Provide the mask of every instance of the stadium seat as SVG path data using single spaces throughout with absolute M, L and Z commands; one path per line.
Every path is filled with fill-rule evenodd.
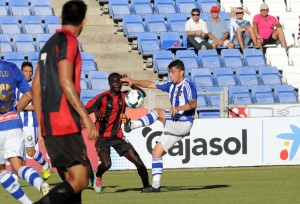
M 239 50 L 240 49 L 222 49 L 221 52 L 221 61 L 224 67 L 242 67 L 243 65 L 241 54 Z
M 286 85 L 275 85 L 274 88 L 274 92 L 275 98 L 276 98 L 278 103 L 296 103 L 298 102 L 297 97 L 297 95 L 295 91 L 293 86 L 292 85 L 288 85 L 284 84 Z
M 220 58 L 216 50 L 210 49 L 212 50 L 199 50 L 198 53 L 198 63 L 200 67 L 208 68 L 221 67 Z
M 230 12 L 226 12 L 223 11 L 219 12 L 219 18 L 222 19 L 226 22 L 228 28 L 229 34 L 230 32 Z
M 42 20 L 40 16 L 23 16 L 22 19 L 22 29 L 23 33 L 37 34 L 44 33 L 44 29 L 42 25 Z
M 137 15 L 141 15 L 143 17 L 148 14 L 153 14 L 153 8 L 151 3 L 150 0 L 131 0 L 131 13 Z
M 300 70 L 298 66 L 285 66 L 282 72 L 282 77 L 284 82 L 288 84 L 293 86 L 294 88 L 298 89 L 300 84 L 300 80 L 299 82 L 300 76 Z
M 27 58 L 29 62 L 37 64 L 39 57 L 39 52 L 30 52 L 29 54 L 28 52 Z
M 147 32 L 154 32 L 158 35 L 156 36 L 160 36 L 160 33 L 163 32 L 167 32 L 167 27 L 164 18 L 165 17 L 161 14 L 147 14 L 149 15 L 145 15 L 145 25 Z
M 155 13 L 163 14 L 166 17 L 167 14 L 173 14 L 177 13 L 176 11 L 175 4 L 173 0 L 154 0 L 154 9 Z
M 261 86 L 253 86 L 252 89 L 252 95 L 253 101 L 254 103 L 263 104 L 271 104 L 275 103 L 275 101 L 273 93 L 271 87 L 268 85 L 263 85 Z
M 13 37 L 13 43 L 15 47 L 17 52 L 21 52 L 26 53 L 35 52 L 36 50 L 33 39 L 33 36 L 30 34 L 14 34 Z
M 300 48 L 289 48 L 288 52 L 289 64 L 292 65 L 296 66 L 300 66 Z
M 93 71 L 97 70 L 97 65 L 94 58 L 93 54 L 90 52 L 81 52 L 82 64 L 82 72 L 83 70 L 85 74 L 88 74 L 89 71 Z
M 165 50 L 168 49 L 180 49 L 182 48 L 180 36 L 178 32 L 162 32 L 160 37 L 161 49 Z
M 84 105 L 85 105 L 92 99 L 99 94 L 103 92 L 104 92 L 104 90 L 100 90 L 96 89 L 93 90 L 89 89 L 83 89 L 82 91 L 81 89 L 80 98 L 80 99 L 83 104 Z
M 0 16 L 7 16 L 8 14 L 8 10 L 7 9 L 5 0 L 0 0 Z
M 214 83 L 219 86 L 223 87 L 224 86 L 235 86 L 237 85 L 235 75 L 233 74 L 233 70 L 230 68 L 214 68 L 213 71 L 214 79 Z
M 287 11 L 295 12 L 299 13 L 300 11 L 300 1 L 298 0 L 287 0 Z
M 184 64 L 186 72 L 191 73 L 191 70 L 194 69 L 198 69 L 198 62 L 197 57 L 194 51 L 195 50 L 178 50 L 176 53 L 176 59 L 177 59 L 181 60 Z
M 8 10 L 11 15 L 20 17 L 25 16 L 30 16 L 31 14 L 29 6 L 29 4 L 28 0 L 8 0 Z
M 87 83 L 85 79 L 81 78 L 80 79 L 80 88 L 83 89 L 88 89 Z
M 90 89 L 109 89 L 108 82 L 108 76 L 109 76 L 108 72 L 101 71 L 95 70 L 93 71 L 89 71 L 88 74 L 87 81 Z M 96 79 L 97 79 L 99 80 L 95 80 Z M 93 82 L 94 79 L 95 81 Z
M 293 12 L 282 12 L 279 17 L 279 21 L 281 24 L 285 32 L 286 31 L 287 31 L 293 34 L 294 38 L 295 36 L 294 40 L 297 41 L 298 33 L 299 17 L 299 13 Z M 300 1 L 298 2 L 300 3 Z M 300 4 L 298 5 L 300 6 Z
M 186 15 L 184 14 L 169 14 L 165 17 L 167 18 L 168 30 L 171 31 L 180 33 L 180 35 L 186 34 L 185 33 L 185 26 L 187 19 Z
M 125 15 L 123 18 L 123 30 L 124 36 L 125 36 L 129 39 L 136 39 L 137 37 L 137 33 L 141 32 L 145 32 L 145 29 L 143 21 L 141 16 L 139 15 Z
M 244 62 L 244 66 L 258 67 L 262 66 L 266 66 L 265 58 L 261 49 L 249 48 L 247 48 L 243 50 Z
M 7 34 L 0 34 L 0 47 L 1 53 L 9 52 L 13 52 L 14 50 L 14 48 L 11 42 L 10 36 Z
M 282 84 L 281 76 L 276 67 L 259 67 L 259 70 L 258 70 L 260 82 L 263 85 L 270 85 L 272 86 L 278 84 Z
M 263 0 L 243 0 L 243 8 L 248 10 L 249 11 L 251 12 L 249 13 L 258 13 L 256 12 L 260 11 L 260 6 L 263 2 Z
M 128 2 L 128 0 L 109 0 L 109 14 L 111 18 L 115 21 L 122 21 L 123 16 L 126 15 L 130 15 L 131 13 Z
M 209 87 L 213 87 L 214 85 L 213 78 L 210 70 L 205 68 L 203 69 L 195 69 L 191 70 L 191 80 L 194 84 L 196 87 L 200 87 L 204 89 L 205 88 Z
M 38 16 L 44 17 L 45 16 L 53 16 L 54 14 L 53 7 L 52 9 L 51 4 L 49 0 L 31 0 L 30 2 L 32 13 L 33 15 Z
M 197 108 L 202 108 L 207 107 L 207 100 L 206 95 L 202 94 L 198 94 L 202 92 L 203 94 L 204 90 L 200 87 L 197 87 Z
M 288 10 L 286 10 L 286 5 L 284 1 L 285 0 L 265 0 L 265 3 L 268 4 L 270 13 L 271 13 L 271 15 L 278 17 L 280 16 L 280 14 L 284 13 Z
M 208 104 L 210 104 L 211 107 L 220 107 L 221 99 L 220 94 L 216 93 L 217 94 L 207 94 L 207 98 Z M 224 91 L 224 87 L 208 87 L 206 91 L 207 92 L 222 92 Z
M 203 13 L 210 13 L 210 10 L 212 6 L 218 6 L 219 8 L 219 2 L 218 4 L 217 0 L 198 0 L 198 6 L 202 14 Z
M 191 10 L 198 7 L 198 4 L 195 3 L 195 0 L 175 0 L 175 5 L 177 12 L 181 14 L 185 14 L 187 16 L 185 17 L 190 17 L 191 13 Z
M 52 38 L 52 34 L 48 34 L 48 33 L 46 34 L 37 34 L 36 37 L 36 46 L 38 51 L 42 49 L 42 48 L 45 44 L 50 38 L 51 36 Z
M 288 56 L 287 56 L 285 48 L 267 48 L 266 51 L 266 58 L 267 64 L 271 65 L 272 66 L 276 66 L 280 72 L 283 68 L 283 67 L 288 65 Z
M 209 13 L 202 13 L 201 11 L 200 15 L 200 19 L 204 21 L 206 21 L 211 18 L 211 14 Z
M 145 57 L 150 56 L 152 56 L 154 51 L 156 51 L 160 50 L 160 46 L 156 33 L 150 32 L 147 32 L 143 33 L 138 33 L 138 38 L 137 36 L 138 44 L 138 50 L 141 55 Z
M 232 7 L 242 7 L 241 1 L 239 0 L 221 0 L 220 2 L 221 6 L 220 4 L 221 8 L 221 11 L 230 12 Z
M 166 50 L 163 50 L 159 51 L 154 51 L 153 54 L 153 68 L 155 72 L 157 72 L 158 75 L 167 75 L 168 73 L 168 66 L 173 60 L 173 55 L 171 51 Z
M 14 16 L 0 16 L 0 21 L 1 33 L 4 34 L 9 34 L 9 35 L 21 33 L 21 30 L 19 25 L 18 18 Z
M 229 104 L 241 105 L 246 104 L 251 104 L 252 102 L 251 96 L 247 86 L 238 86 L 236 87 L 230 87 L 228 88 L 229 94 Z
M 242 86 L 246 86 L 250 87 L 254 85 L 259 85 L 259 81 L 257 76 L 256 71 L 254 67 L 244 67 L 236 69 L 236 76 L 238 84 Z
M 44 21 L 45 29 L 46 33 L 55 33 L 56 29 L 60 29 L 61 27 L 61 25 L 59 16 L 46 16 L 44 17 Z
M 24 54 L 22 53 L 12 52 L 10 53 L 3 53 L 1 54 L 3 59 L 3 60 L 14 63 L 20 68 L 18 69 L 21 69 L 21 65 L 25 60 Z

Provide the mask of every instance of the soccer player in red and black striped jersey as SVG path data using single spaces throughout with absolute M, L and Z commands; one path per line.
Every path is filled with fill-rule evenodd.
M 49 39 L 40 52 L 38 67 L 32 84 L 33 98 L 33 102 L 35 106 L 35 111 L 45 144 L 53 166 L 57 168 L 60 172 L 64 170 L 64 182 L 51 190 L 47 195 L 36 203 L 81 203 L 81 191 L 87 187 L 88 183 L 88 169 L 89 161 L 87 157 L 86 148 L 81 133 L 81 120 L 88 133 L 88 138 L 92 140 L 96 140 L 99 134 L 95 125 L 90 118 L 86 110 L 79 99 L 80 87 L 81 58 L 79 50 L 77 37 L 81 32 L 86 22 L 86 17 L 87 5 L 81 0 L 74 0 L 65 3 L 62 9 L 62 29 L 56 31 L 56 33 Z
M 121 75 L 117 73 L 110 74 L 108 79 L 110 90 L 97 95 L 91 100 L 85 106 L 88 112 L 90 113 L 94 112 L 97 120 L 96 125 L 99 129 L 99 137 L 95 144 L 96 150 L 100 159 L 101 163 L 99 164 L 94 183 L 94 190 L 98 193 L 102 191 L 102 177 L 105 172 L 111 167 L 110 147 L 114 148 L 120 156 L 124 156 L 137 167 L 138 173 L 141 178 L 143 185 L 143 190 L 149 188 L 149 180 L 147 170 L 143 162 L 138 154 L 132 145 L 125 138 L 121 128 L 122 121 L 124 120 L 125 109 L 126 107 L 125 99 L 126 91 L 121 91 L 122 86 L 122 82 L 120 81 Z M 140 90 L 144 96 L 146 95 L 144 91 L 135 85 L 130 88 Z

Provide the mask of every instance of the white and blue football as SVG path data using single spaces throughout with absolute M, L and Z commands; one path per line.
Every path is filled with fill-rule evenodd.
M 141 106 L 143 103 L 144 99 L 143 95 L 140 91 L 136 90 L 131 90 L 127 92 L 125 97 L 125 101 L 128 107 L 132 108 L 136 108 Z

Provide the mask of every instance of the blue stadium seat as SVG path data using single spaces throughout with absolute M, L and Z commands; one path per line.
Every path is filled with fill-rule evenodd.
M 220 94 L 209 94 L 205 97 L 207 97 L 208 104 L 212 107 L 219 107 L 221 102 L 220 99 L 221 99 Z M 224 87 L 208 87 L 206 91 L 207 92 L 222 92 L 224 91 Z
M 9 0 L 8 3 L 8 10 L 11 15 L 20 17 L 23 16 L 30 16 L 31 14 L 29 6 L 29 4 L 28 0 Z
M 195 3 L 195 0 L 175 0 L 176 11 L 177 9 L 178 13 L 184 14 L 187 16 L 185 17 L 190 17 L 191 13 L 191 10 L 198 7 L 198 4 Z
M 89 71 L 93 71 L 97 70 L 97 65 L 94 58 L 93 54 L 90 52 L 81 52 L 82 64 L 82 71 L 86 74 L 88 74 Z
M 0 34 L 0 48 L 2 53 L 9 52 L 13 52 L 14 50 L 14 48 L 11 42 L 10 36 L 7 34 Z
M 265 58 L 261 49 L 249 48 L 247 48 L 243 50 L 244 62 L 244 66 L 253 66 L 255 67 L 266 66 L 266 63 Z
M 108 80 L 108 76 L 109 76 L 108 72 L 101 71 L 95 70 L 93 71 L 89 71 L 88 74 L 88 79 L 87 77 L 88 84 L 90 89 L 109 89 Z M 94 83 L 93 81 L 94 79 Z M 96 79 L 98 80 L 95 80 Z
M 260 86 L 253 86 L 252 89 L 252 95 L 253 101 L 254 103 L 263 104 L 271 104 L 275 103 L 275 101 L 273 93 L 271 87 L 268 85 L 262 85 Z
M 210 12 L 208 13 L 202 13 L 201 11 L 200 15 L 200 19 L 204 21 L 206 21 L 211 18 L 211 16 Z
M 44 33 L 46 34 L 37 34 L 36 37 L 36 46 L 38 51 L 42 49 L 42 48 L 45 44 L 52 36 L 52 34 Z
M 42 25 L 42 20 L 40 16 L 23 16 L 22 19 L 22 29 L 23 33 L 28 33 L 33 34 L 44 33 L 44 29 Z
M 155 72 L 157 72 L 158 75 L 167 75 L 168 73 L 168 66 L 173 60 L 173 55 L 171 51 L 165 50 L 159 50 L 161 51 L 157 51 L 153 52 L 153 68 Z
M 229 94 L 229 104 L 241 105 L 246 104 L 251 104 L 252 102 L 251 96 L 249 91 L 248 87 L 244 86 L 237 86 L 235 87 L 230 87 L 228 88 Z
M 141 32 L 145 32 L 145 29 L 143 21 L 141 16 L 139 15 L 125 15 L 123 18 L 123 32 L 125 36 L 129 39 L 135 39 L 137 38 L 137 34 Z
M 243 65 L 241 54 L 239 50 L 240 49 L 222 49 L 221 52 L 221 61 L 224 67 L 242 67 Z
M 207 107 L 207 100 L 206 95 L 198 94 L 197 95 L 197 108 L 202 108 Z M 201 87 L 197 87 L 197 93 L 201 92 L 205 92 L 204 91 Z
M 34 43 L 33 38 L 31 34 L 14 34 L 13 37 L 13 42 L 17 52 L 21 52 L 26 53 L 35 52 L 36 50 Z
M 199 68 L 198 63 L 197 57 L 194 51 L 195 50 L 178 50 L 176 53 L 176 59 L 180 59 L 184 64 L 186 72 L 191 73 L 192 68 L 193 69 L 197 69 Z
M 137 36 L 138 44 L 138 49 L 139 53 L 143 56 L 152 56 L 154 51 L 156 51 L 160 50 L 160 46 L 156 33 L 150 32 L 146 32 L 144 33 L 138 33 L 138 38 Z
M 198 53 L 198 63 L 200 67 L 208 68 L 221 67 L 220 57 L 219 56 L 216 50 L 210 49 L 212 50 L 199 50 Z
M 58 16 L 46 16 L 44 17 L 44 21 L 45 29 L 46 33 L 55 33 L 56 29 L 60 29 L 61 28 L 60 17 Z
M 32 12 L 33 15 L 38 16 L 44 17 L 45 16 L 53 16 L 54 14 L 53 7 L 52 9 L 51 4 L 49 0 L 31 0 L 30 5 Z
M 5 16 L 9 15 L 6 5 L 6 4 L 5 0 L 0 0 L 0 16 Z
M 156 36 L 160 36 L 160 33 L 163 32 L 167 32 L 167 27 L 164 18 L 164 16 L 160 14 L 147 14 L 149 15 L 145 15 L 145 25 L 147 32 L 154 32 L 158 35 Z
M 83 104 L 84 105 L 85 105 L 92 99 L 97 95 L 103 92 L 104 92 L 104 90 L 100 90 L 96 89 L 92 90 L 88 89 L 85 90 L 84 88 L 82 91 L 81 89 L 80 98 L 80 99 Z
M 246 86 L 250 87 L 254 85 L 259 85 L 259 81 L 257 76 L 256 71 L 254 67 L 244 67 L 236 69 L 236 76 L 238 84 L 242 86 Z
M 260 81 L 261 84 L 264 85 L 270 85 L 272 86 L 278 84 L 282 84 L 282 82 L 280 74 L 277 68 L 275 67 L 259 67 L 258 70 Z
M 215 84 L 219 86 L 235 86 L 237 85 L 235 75 L 233 74 L 233 70 L 230 68 L 214 68 L 213 70 L 214 80 Z
M 160 37 L 161 49 L 165 50 L 168 49 L 178 49 L 182 48 L 180 36 L 178 32 L 162 32 Z
M 151 3 L 150 0 L 131 0 L 131 12 L 132 14 L 136 14 L 140 15 L 144 17 L 147 14 L 153 14 L 153 8 Z
M 219 12 L 219 18 L 225 20 L 226 23 L 228 28 L 228 32 L 230 33 L 230 12 L 226 12 L 223 11 Z
M 185 26 L 187 19 L 186 15 L 184 14 L 169 14 L 167 15 L 166 15 L 168 27 L 168 30 L 171 31 L 180 33 L 180 35 L 186 34 L 185 33 Z
M 80 86 L 81 90 L 84 89 L 88 89 L 87 83 L 85 79 L 81 78 L 80 79 Z
M 109 14 L 112 19 L 113 17 L 113 20 L 121 21 L 124 15 L 130 15 L 131 13 L 128 2 L 128 0 L 109 0 Z
M 207 0 L 203 1 L 198 1 L 198 6 L 201 12 L 202 13 L 206 13 L 204 12 L 210 13 L 210 10 L 212 6 L 219 6 L 218 2 L 216 1 L 218 0 L 212 1 L 213 0 L 208 1 L 210 0 Z
M 29 54 L 28 52 L 27 58 L 29 62 L 37 64 L 39 57 L 39 52 L 30 52 Z
M 176 11 L 175 4 L 173 0 L 154 0 L 154 9 L 155 13 L 163 14 L 166 17 L 167 14 L 173 14 L 177 13 Z
M 6 34 L 11 34 L 9 35 L 21 33 L 20 27 L 19 25 L 18 18 L 14 16 L 0 16 L 0 21 L 1 33 Z
M 298 102 L 297 97 L 297 95 L 295 91 L 293 86 L 291 85 L 283 84 L 285 85 L 275 85 L 274 88 L 274 94 L 277 102 L 280 103 L 296 103 Z
M 191 70 L 191 80 L 195 85 L 196 87 L 200 87 L 204 89 L 205 88 L 214 86 L 213 78 L 210 70 L 208 69 L 195 69 Z
M 22 53 L 12 52 L 10 53 L 3 53 L 1 54 L 3 59 L 3 60 L 14 63 L 20 68 L 18 69 L 21 69 L 21 65 L 25 60 L 24 54 Z

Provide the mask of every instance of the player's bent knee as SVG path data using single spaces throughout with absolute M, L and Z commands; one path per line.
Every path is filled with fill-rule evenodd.
M 36 151 L 34 148 L 26 148 L 26 152 L 29 157 L 33 157 L 35 155 Z

